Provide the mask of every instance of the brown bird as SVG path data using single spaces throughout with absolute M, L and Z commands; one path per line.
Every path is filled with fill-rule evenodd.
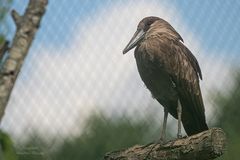
M 137 65 L 140 76 L 143 81 L 152 94 L 152 95 L 164 108 L 164 117 L 163 126 L 160 139 L 162 142 L 165 138 L 166 125 L 168 113 L 170 113 L 174 118 L 178 119 L 178 138 L 181 138 L 181 121 L 186 132 L 189 136 L 208 129 L 206 122 L 204 106 L 199 83 L 199 78 L 202 79 L 202 74 L 197 60 L 191 52 L 183 43 L 183 39 L 167 21 L 157 17 L 145 17 L 138 25 L 137 30 L 123 51 L 123 55 L 136 46 L 135 52 L 134 52 Z

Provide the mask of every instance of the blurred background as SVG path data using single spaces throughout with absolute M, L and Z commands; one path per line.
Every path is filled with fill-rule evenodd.
M 77 160 L 81 159 L 88 160 L 102 159 L 103 155 L 107 152 L 137 144 L 146 144 L 154 141 L 159 138 L 163 117 L 163 108 L 153 99 L 141 80 L 136 67 L 133 50 L 123 56 L 122 51 L 135 31 L 139 21 L 146 16 L 158 16 L 168 21 L 182 36 L 185 44 L 197 58 L 203 73 L 203 79 L 200 83 L 205 105 L 207 120 L 210 127 L 222 127 L 227 134 L 228 140 L 228 149 L 221 160 L 239 160 L 240 142 L 240 74 L 239 70 L 240 64 L 239 52 L 240 48 L 240 18 L 240 2 L 232 0 L 194 1 L 180 1 L 176 0 L 170 1 L 145 0 L 133 1 L 121 0 L 117 1 L 103 0 L 49 0 L 47 10 L 16 83 L 10 99 L 0 128 L 11 136 L 20 160 L 30 159 Z M 12 40 L 16 29 L 9 12 L 14 9 L 23 14 L 29 0 L 0 0 L 0 43 L 5 39 Z M 167 127 L 168 139 L 175 138 L 177 133 L 177 121 L 170 116 Z

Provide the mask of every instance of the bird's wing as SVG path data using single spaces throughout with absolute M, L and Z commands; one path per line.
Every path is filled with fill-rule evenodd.
M 205 114 L 203 101 L 199 84 L 199 77 L 202 77 L 200 68 L 196 59 L 189 49 L 182 43 L 178 40 L 174 40 L 166 38 L 162 38 L 161 40 L 153 40 L 152 46 L 150 50 L 146 51 L 153 56 L 153 60 L 155 65 L 164 69 L 168 73 L 176 87 L 178 94 L 178 96 L 182 106 L 182 119 L 183 125 L 188 135 L 191 135 L 208 129 L 205 120 Z

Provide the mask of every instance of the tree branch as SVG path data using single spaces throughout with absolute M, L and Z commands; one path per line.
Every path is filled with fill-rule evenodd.
M 137 145 L 130 148 L 112 152 L 106 154 L 104 158 L 106 160 L 143 160 L 147 159 L 156 160 L 209 160 L 213 159 L 222 155 L 225 149 L 226 145 L 226 139 L 225 134 L 222 129 L 218 128 L 213 128 L 211 129 L 192 136 L 184 138 L 169 142 L 161 146 L 160 144 L 152 144 L 143 146 Z
M 0 74 L 0 123 L 4 113 L 5 109 L 12 90 L 15 82 L 19 73 L 25 58 L 31 45 L 35 35 L 39 27 L 42 16 L 44 15 L 46 6 L 48 1 L 46 0 L 30 0 L 27 8 L 23 16 L 20 16 L 16 11 L 12 11 L 12 16 L 17 28 L 13 41 L 12 45 L 9 50 L 9 54 L 5 61 L 3 63 Z

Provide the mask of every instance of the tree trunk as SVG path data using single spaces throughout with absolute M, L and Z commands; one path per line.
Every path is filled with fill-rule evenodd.
M 4 60 L 2 66 L 0 74 L 0 123 L 1 121 L 12 90 L 14 86 L 14 84 L 20 71 L 25 58 L 31 45 L 35 35 L 40 25 L 40 22 L 43 15 L 44 15 L 46 6 L 48 1 L 46 0 L 30 0 L 27 8 L 23 16 L 20 16 L 14 9 L 12 12 L 12 16 L 16 26 L 17 27 L 15 35 L 13 40 L 12 45 L 9 50 L 7 58 Z

